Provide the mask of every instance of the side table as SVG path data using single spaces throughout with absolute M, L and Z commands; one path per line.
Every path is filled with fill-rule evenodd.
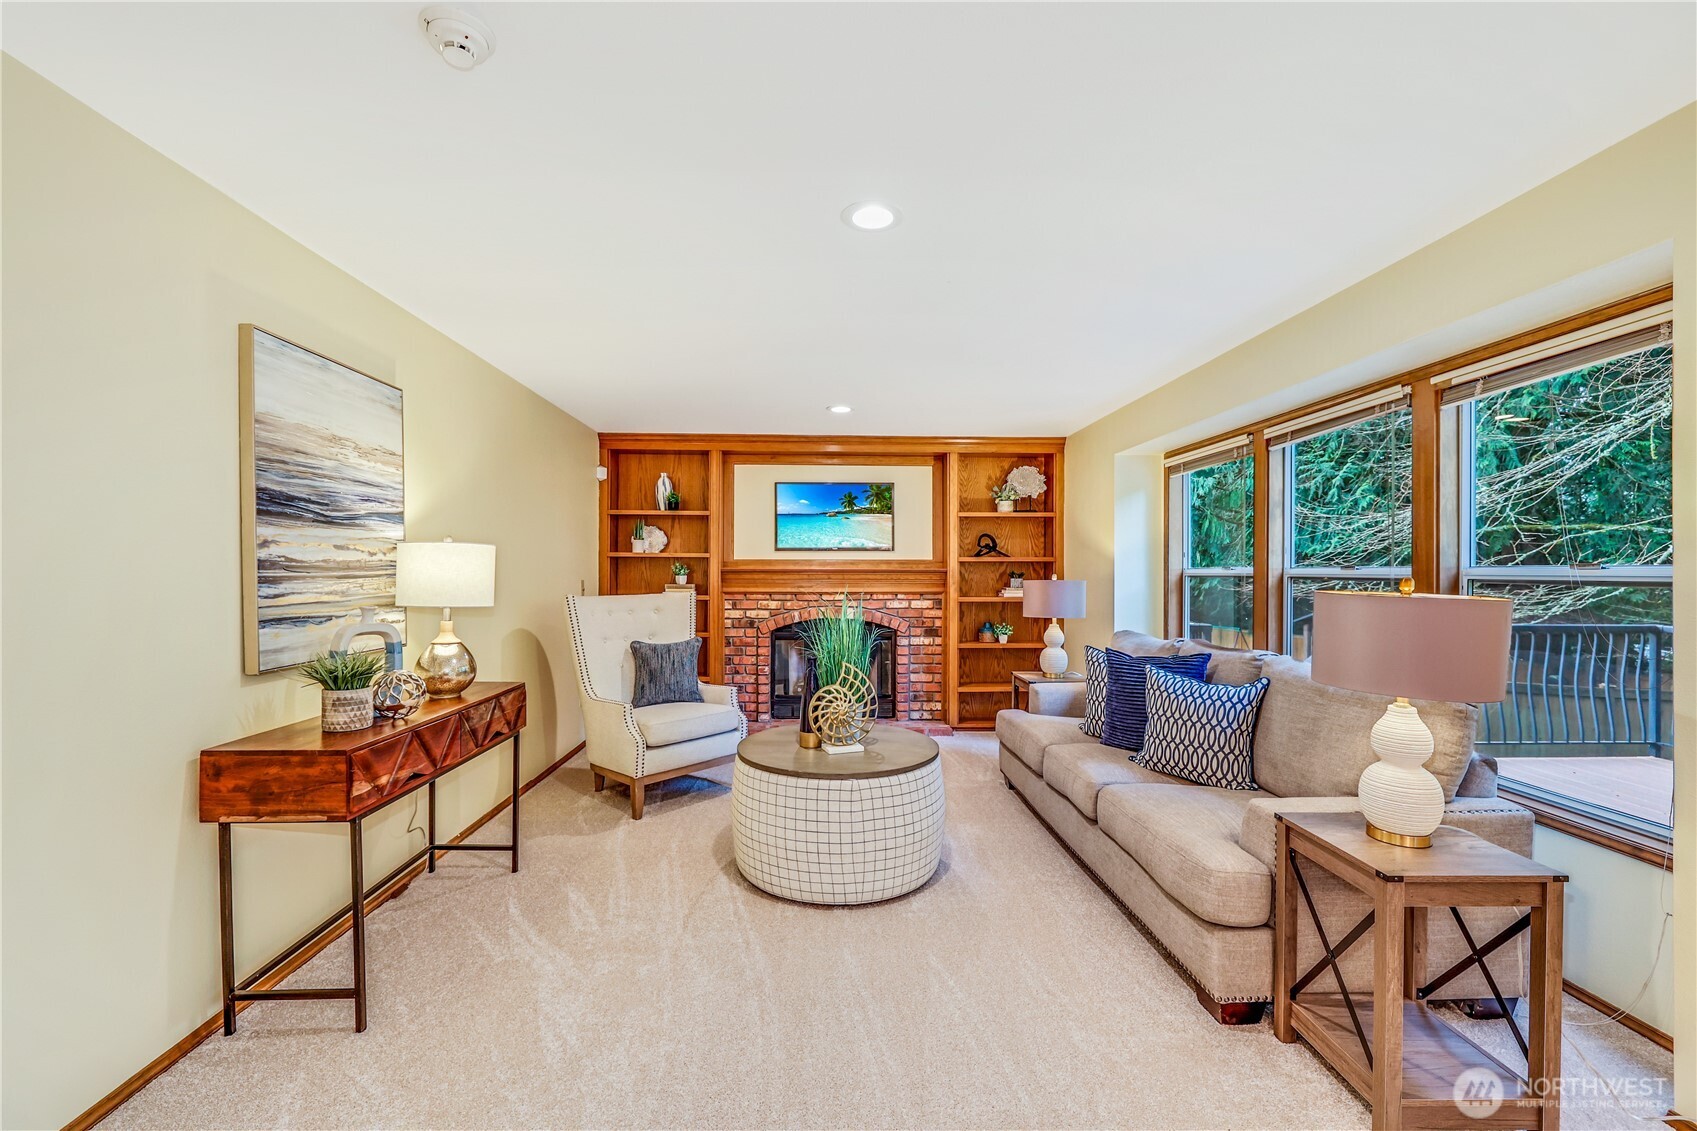
M 1010 704 L 1013 709 L 1022 709 L 1022 696 L 1027 702 L 1029 698 L 1029 689 L 1032 683 L 1073 683 L 1084 682 L 1086 678 L 1085 674 L 1069 671 L 1057 677 L 1049 677 L 1040 671 L 1028 671 L 1020 670 L 1011 672 L 1011 687 L 1012 691 Z
M 1274 1026 L 1277 1037 L 1288 1044 L 1301 1036 L 1372 1105 L 1374 1128 L 1558 1128 L 1562 1000 L 1562 916 L 1566 876 L 1457 828 L 1439 827 L 1426 850 L 1389 845 L 1368 837 L 1359 813 L 1293 814 L 1277 816 L 1276 929 L 1274 943 Z M 1528 1063 L 1524 1074 L 1509 1067 L 1446 1023 L 1424 1000 L 1473 966 L 1484 975 Z M 1334 942 L 1320 921 L 1308 889 L 1309 865 L 1324 870 L 1367 896 L 1373 907 L 1361 921 Z M 1522 1033 L 1484 960 L 1524 930 L 1531 930 L 1528 1000 L 1530 1032 Z M 1448 909 L 1471 953 L 1431 979 L 1425 967 L 1427 916 L 1430 908 Z M 1347 988 L 1338 959 L 1371 929 L 1373 935 L 1374 983 L 1370 1001 Z M 1518 920 L 1488 940 L 1476 941 L 1459 913 L 1462 907 L 1526 907 Z M 1323 955 L 1309 972 L 1297 972 L 1299 903 L 1317 932 Z

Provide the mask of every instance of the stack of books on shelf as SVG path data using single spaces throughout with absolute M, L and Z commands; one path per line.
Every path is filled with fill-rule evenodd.
M 1024 589 L 1016 587 L 1004 587 L 997 596 L 1003 598 L 1022 599 L 1024 594 Z
M 664 590 L 668 592 L 676 591 L 693 593 L 697 590 L 694 584 L 685 584 L 669 583 L 664 586 Z

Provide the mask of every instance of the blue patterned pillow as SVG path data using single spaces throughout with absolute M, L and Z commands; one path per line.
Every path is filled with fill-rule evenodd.
M 1091 646 L 1085 646 L 1085 666 L 1086 680 L 1084 713 L 1080 728 L 1086 735 L 1098 739 L 1102 737 L 1108 677 L 1107 664 L 1104 650 Z
M 1245 685 L 1209 684 L 1152 668 L 1147 674 L 1148 723 L 1143 749 L 1134 759 L 1146 768 L 1204 785 L 1237 790 L 1254 790 L 1252 741 L 1259 707 L 1270 681 L 1265 676 Z
M 1102 655 L 1107 666 L 1108 679 L 1101 739 L 1104 744 L 1126 750 L 1137 751 L 1142 749 L 1147 721 L 1146 694 L 1148 670 L 1160 670 L 1199 681 L 1205 678 L 1209 658 L 1207 654 L 1184 656 L 1133 656 L 1110 649 Z

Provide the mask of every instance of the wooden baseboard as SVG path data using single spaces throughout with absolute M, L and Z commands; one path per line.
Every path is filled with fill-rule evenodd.
M 1613 1017 L 1623 1026 L 1670 1052 L 1674 1049 L 1672 1036 L 1629 1013 L 1625 1013 L 1618 1007 L 1564 978 L 1563 985 L 1565 991 L 1576 999 L 1609 1017 Z
M 210 1018 L 138 1071 L 92 1106 L 65 1125 L 65 1131 L 84 1131 L 95 1126 L 211 1036 L 222 1031 L 222 1012 Z M 348 931 L 352 925 L 350 911 L 298 946 L 251 988 L 274 989 Z M 368 897 L 365 910 L 368 915 L 403 892 L 427 865 L 421 858 L 403 873 Z M 450 844 L 461 843 L 510 806 L 512 797 L 506 796 L 496 805 L 451 839 Z M 586 747 L 581 742 L 521 787 L 521 796 L 549 777 Z M 253 1002 L 238 1002 L 237 1012 L 245 1010 Z

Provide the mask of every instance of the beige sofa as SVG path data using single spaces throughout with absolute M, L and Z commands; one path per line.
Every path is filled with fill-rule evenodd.
M 1121 631 L 1110 647 L 1139 656 L 1210 652 L 1209 680 L 1234 684 L 1269 678 L 1254 741 L 1256 791 L 1232 791 L 1193 784 L 1139 767 L 1122 750 L 1105 746 L 1080 731 L 1086 685 L 1033 683 L 1027 710 L 1002 710 L 997 719 L 1001 771 L 1010 786 L 1195 980 L 1199 1000 L 1223 1023 L 1254 1023 L 1272 994 L 1274 815 L 1281 811 L 1356 811 L 1355 782 L 1372 757 L 1367 734 L 1389 700 L 1315 684 L 1306 664 L 1269 653 L 1237 652 Z M 1496 797 L 1495 763 L 1472 753 L 1475 707 L 1417 702 L 1438 746 L 1428 766 L 1446 786 L 1446 823 L 1530 856 L 1534 820 L 1528 809 Z M 1307 875 L 1329 937 L 1337 940 L 1370 909 L 1362 896 L 1323 873 Z M 1449 915 L 1432 914 L 1428 971 L 1436 975 L 1469 953 Z M 1525 937 L 1493 954 L 1489 967 L 1505 997 L 1519 997 L 1525 976 Z M 1353 990 L 1370 988 L 1371 931 L 1347 952 L 1342 967 Z M 1489 988 L 1477 970 L 1470 970 L 1435 995 L 1442 1000 L 1491 1001 Z M 1475 940 L 1483 942 L 1515 919 L 1511 911 L 1469 910 L 1464 915 Z M 1322 954 L 1317 937 L 1304 916 L 1298 969 L 1306 971 Z

